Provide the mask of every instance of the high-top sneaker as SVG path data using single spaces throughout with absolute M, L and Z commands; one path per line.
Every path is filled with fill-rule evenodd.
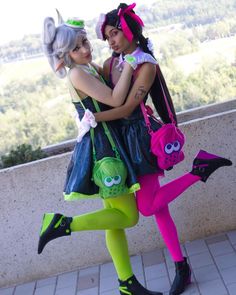
M 191 172 L 190 173 L 201 177 L 201 181 L 206 182 L 209 176 L 216 170 L 221 167 L 226 166 L 231 166 L 232 162 L 228 159 L 212 154 L 209 153 L 203 150 L 200 150 L 193 162 L 193 167 Z
M 169 295 L 178 295 L 183 293 L 187 285 L 189 285 L 191 282 L 191 271 L 189 265 L 188 265 L 186 257 L 184 257 L 184 261 L 179 262 L 175 262 L 175 264 L 176 274 L 170 290 Z
M 70 235 L 71 233 L 70 225 L 72 221 L 72 217 L 67 217 L 63 215 L 56 213 L 45 213 L 43 217 L 43 221 L 38 245 L 38 254 L 42 253 L 43 250 L 46 244 L 50 241 L 59 237 Z
M 120 281 L 119 279 L 120 288 L 119 286 L 120 294 L 123 295 L 162 295 L 164 294 L 160 292 L 150 291 L 146 289 L 139 283 L 134 275 L 125 281 Z

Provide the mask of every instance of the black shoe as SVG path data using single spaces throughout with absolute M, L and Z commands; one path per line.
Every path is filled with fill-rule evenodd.
M 120 294 L 123 295 L 162 295 L 164 294 L 160 292 L 150 291 L 146 289 L 139 283 L 134 275 L 125 281 L 120 281 L 119 279 L 120 288 L 119 286 Z
M 176 273 L 175 277 L 170 290 L 169 295 L 178 295 L 183 293 L 187 285 L 189 285 L 191 282 L 191 271 L 189 265 L 188 265 L 186 257 L 184 257 L 184 261 L 175 263 Z
M 43 250 L 46 244 L 50 241 L 59 237 L 70 235 L 71 233 L 70 225 L 72 221 L 72 217 L 66 217 L 60 214 L 51 213 L 48 213 L 44 214 L 42 226 L 38 245 L 38 254 L 42 253 Z
M 193 162 L 193 167 L 191 172 L 190 173 L 201 177 L 201 181 L 206 182 L 209 176 L 216 170 L 221 167 L 226 166 L 231 166 L 232 162 L 229 160 L 213 154 L 211 154 L 205 151 L 201 150 L 200 151 L 196 157 Z

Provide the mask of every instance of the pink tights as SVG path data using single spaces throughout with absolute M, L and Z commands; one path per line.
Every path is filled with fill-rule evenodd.
M 145 216 L 149 216 L 154 215 L 155 219 L 160 231 L 164 241 L 172 257 L 175 262 L 179 261 L 183 261 L 183 257 L 178 236 L 176 227 L 172 218 L 169 211 L 168 204 L 175 199 L 189 187 L 195 183 L 200 180 L 200 177 L 188 173 L 160 187 L 159 179 L 158 178 L 158 174 L 152 174 L 139 177 L 139 181 L 141 188 L 137 193 L 137 205 L 140 212 Z

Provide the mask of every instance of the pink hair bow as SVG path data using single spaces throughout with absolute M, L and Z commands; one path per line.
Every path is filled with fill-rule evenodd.
M 130 16 L 132 18 L 138 23 L 142 26 L 144 26 L 144 24 L 140 17 L 131 11 L 136 5 L 136 3 L 134 3 L 125 8 L 124 9 L 120 8 L 118 12 L 118 16 L 120 17 L 120 22 L 121 28 L 125 36 L 130 43 L 133 39 L 133 34 L 128 26 L 124 17 L 124 14 L 126 14 Z

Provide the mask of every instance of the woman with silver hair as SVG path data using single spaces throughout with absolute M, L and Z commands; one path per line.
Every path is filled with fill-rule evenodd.
M 60 17 L 61 24 L 56 28 L 53 18 L 45 18 L 43 38 L 44 46 L 44 51 L 54 72 L 61 78 L 68 76 L 69 87 L 79 119 L 79 136 L 68 168 L 64 194 L 65 200 L 74 200 L 82 198 L 103 197 L 104 209 L 74 217 L 68 217 L 61 214 L 49 213 L 44 214 L 38 247 L 38 253 L 40 254 L 48 242 L 56 238 L 69 235 L 73 232 L 88 230 L 106 230 L 106 243 L 116 269 L 119 278 L 121 294 L 142 295 L 161 295 L 162 293 L 147 290 L 139 283 L 133 274 L 128 251 L 128 246 L 125 234 L 125 229 L 134 226 L 138 221 L 138 214 L 134 194 L 139 188 L 136 177 L 119 137 L 113 130 L 114 124 L 96 123 L 93 114 L 97 111 L 109 109 L 106 105 L 114 107 L 121 105 L 124 101 L 128 91 L 133 71 L 142 60 L 133 60 L 131 56 L 126 56 L 127 60 L 124 66 L 123 72 L 117 85 L 113 90 L 106 86 L 98 72 L 99 68 L 94 68 L 92 62 L 91 47 L 86 35 L 83 21 L 76 19 L 69 19 L 65 24 Z M 108 170 L 109 176 L 103 177 Z M 101 171 L 102 167 L 106 167 L 105 171 Z M 109 159 L 108 166 L 104 166 Z M 127 282 L 126 287 L 122 282 Z M 68 74 L 65 68 L 69 69 Z

